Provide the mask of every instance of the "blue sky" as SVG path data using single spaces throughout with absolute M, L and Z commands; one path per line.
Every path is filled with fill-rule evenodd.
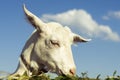
M 31 25 L 29 25 L 25 19 L 25 18 L 22 7 L 23 3 L 25 3 L 27 8 L 33 13 L 45 21 L 56 21 L 71 28 L 73 32 L 77 33 L 87 38 L 92 38 L 92 41 L 84 44 L 80 43 L 76 46 L 72 46 L 73 53 L 75 62 L 77 67 L 77 73 L 79 76 L 81 72 L 88 72 L 88 76 L 94 77 L 98 75 L 99 73 L 102 76 L 112 75 L 115 69 L 120 76 L 120 23 L 120 1 L 118 0 L 114 1 L 114 0 L 74 0 L 58 0 L 10 0 L 1 0 L 0 3 L 0 71 L 6 71 L 12 73 L 16 68 L 18 64 L 18 59 L 24 45 L 26 41 L 34 29 Z

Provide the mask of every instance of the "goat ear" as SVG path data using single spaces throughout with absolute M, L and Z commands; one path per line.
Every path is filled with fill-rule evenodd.
M 92 40 L 90 39 L 86 39 L 82 37 L 79 35 L 75 34 L 73 37 L 73 41 L 74 43 L 79 42 L 87 42 Z
M 36 16 L 32 13 L 26 9 L 25 4 L 23 6 L 24 12 L 28 20 L 35 28 L 36 29 L 40 31 L 44 31 L 43 30 L 45 26 L 45 23 L 42 21 Z

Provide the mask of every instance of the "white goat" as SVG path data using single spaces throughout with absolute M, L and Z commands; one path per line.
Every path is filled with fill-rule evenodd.
M 85 39 L 82 37 L 76 34 L 71 32 L 71 31 L 68 27 L 64 27 L 60 24 L 55 22 L 45 23 L 42 21 L 36 16 L 26 9 L 25 5 L 24 4 L 23 8 L 26 16 L 28 20 L 32 25 L 35 29 L 31 36 L 26 43 L 23 49 L 19 59 L 19 64 L 16 71 L 10 76 L 14 76 L 18 75 L 20 76 L 24 74 L 24 72 L 27 72 L 27 75 L 37 75 L 41 73 L 42 72 L 49 72 L 47 71 L 60 75 L 64 74 L 65 75 L 75 75 L 76 69 L 76 67 L 73 58 L 71 49 L 71 45 L 74 43 L 79 42 L 86 42 L 91 40 L 89 39 Z

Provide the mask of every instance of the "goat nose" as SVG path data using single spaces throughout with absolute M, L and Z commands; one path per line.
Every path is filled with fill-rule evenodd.
M 75 75 L 76 71 L 76 69 L 74 68 L 72 69 L 70 69 L 70 74 Z

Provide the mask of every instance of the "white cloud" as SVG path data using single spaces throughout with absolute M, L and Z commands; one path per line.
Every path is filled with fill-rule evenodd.
M 111 18 L 120 19 L 120 11 L 111 11 L 107 13 L 108 14 L 102 17 L 104 20 L 109 20 Z
M 92 37 L 95 37 L 108 40 L 116 41 L 120 41 L 120 37 L 117 33 L 112 31 L 112 29 L 108 26 L 99 24 L 94 20 L 93 19 L 91 15 L 84 10 L 78 9 L 80 10 L 72 9 L 74 10 L 70 10 L 62 13 L 54 14 L 45 14 L 41 16 L 43 17 L 40 17 L 44 20 L 49 21 L 56 21 L 64 25 L 67 25 L 71 27 L 76 27 L 76 29 L 78 29 L 83 33 L 85 34 L 88 33 L 86 34 Z
M 103 16 L 102 19 L 105 20 L 109 20 L 109 17 L 107 16 Z

